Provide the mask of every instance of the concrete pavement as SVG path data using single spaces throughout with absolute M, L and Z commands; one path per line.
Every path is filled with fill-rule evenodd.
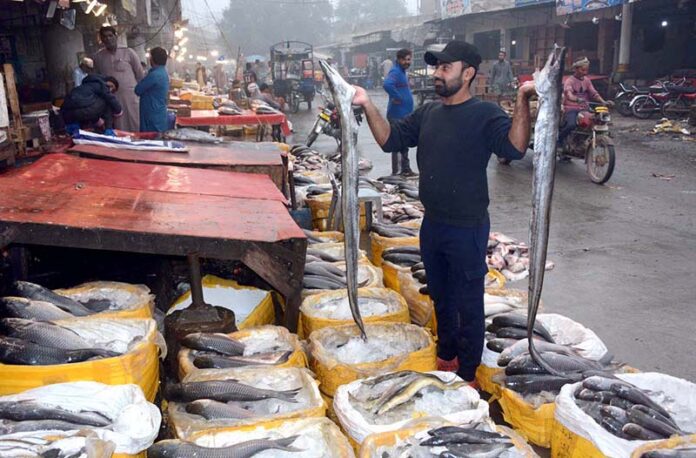
M 692 352 L 696 345 L 693 328 L 696 321 L 696 142 L 673 139 L 670 135 L 651 136 L 645 135 L 656 122 L 623 118 L 615 112 L 613 130 L 616 146 L 617 164 L 613 177 L 604 187 L 593 184 L 586 175 L 584 164 L 578 160 L 558 164 L 552 214 L 549 257 L 557 266 L 547 273 L 543 291 L 544 311 L 561 313 L 585 325 L 597 333 L 617 359 L 643 371 L 658 371 L 696 381 L 696 364 Z M 505 167 L 492 158 L 488 170 L 492 229 L 527 242 L 531 202 L 532 157 L 530 153 L 522 160 Z M 373 161 L 374 167 L 369 176 L 376 177 L 390 174 L 391 158 L 376 145 L 365 122 L 360 130 L 359 148 L 363 156 Z M 291 116 L 296 133 L 291 142 L 303 142 L 316 117 L 316 109 L 309 113 L 303 104 L 299 114 Z M 336 142 L 323 135 L 313 146 L 320 152 L 335 152 Z M 386 112 L 386 96 L 379 91 L 372 91 L 373 100 Z M 511 283 L 510 287 L 526 289 L 527 281 Z M 410 156 L 415 167 L 415 149 Z M 668 177 L 674 175 L 671 179 L 658 178 L 652 174 Z

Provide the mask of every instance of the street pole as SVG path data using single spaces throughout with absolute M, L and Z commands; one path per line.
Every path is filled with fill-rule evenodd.
M 622 14 L 621 31 L 619 47 L 619 59 L 618 66 L 615 73 L 624 74 L 628 72 L 630 67 L 631 39 L 632 26 L 633 4 L 631 3 L 624 3 L 622 6 Z

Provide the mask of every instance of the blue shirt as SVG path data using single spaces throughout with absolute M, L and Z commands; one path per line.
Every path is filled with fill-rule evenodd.
M 169 87 L 169 78 L 165 66 L 158 66 L 151 69 L 145 77 L 135 86 L 135 92 L 140 98 L 140 132 L 162 132 L 166 130 L 168 125 L 167 118 L 167 102 Z
M 389 100 L 387 112 L 387 118 L 392 119 L 401 119 L 412 113 L 414 104 L 412 95 L 409 87 L 408 78 L 404 69 L 396 62 L 384 80 L 383 88 L 389 94 Z

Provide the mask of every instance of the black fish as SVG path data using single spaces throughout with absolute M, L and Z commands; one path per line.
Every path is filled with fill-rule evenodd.
M 512 312 L 513 313 L 508 313 L 497 315 L 493 318 L 492 323 L 500 328 L 511 327 L 515 327 L 527 330 L 527 317 L 521 314 Z M 535 334 L 539 335 L 549 342 L 554 343 L 554 340 L 549 331 L 539 322 L 535 322 L 533 330 Z
M 14 286 L 19 295 L 26 298 L 38 301 L 42 301 L 51 303 L 63 310 L 76 316 L 86 316 L 92 314 L 93 312 L 78 302 L 67 297 L 59 295 L 52 291 L 39 285 L 33 283 L 21 281 L 16 281 Z
M 218 333 L 192 333 L 187 335 L 182 339 L 181 344 L 186 347 L 194 350 L 215 352 L 222 355 L 235 356 L 243 354 L 245 346 L 244 344 L 224 334 Z
M 538 393 L 542 391 L 549 391 L 553 392 L 558 391 L 565 385 L 569 383 L 573 383 L 575 380 L 571 378 L 548 375 L 514 375 L 505 377 L 505 387 L 522 394 L 527 394 Z

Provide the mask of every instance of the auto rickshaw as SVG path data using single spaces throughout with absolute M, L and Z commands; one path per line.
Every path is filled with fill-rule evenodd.
M 275 95 L 285 99 L 292 113 L 297 113 L 300 103 L 305 102 L 310 110 L 315 94 L 315 71 L 313 57 L 313 48 L 311 44 L 297 41 L 283 41 L 270 47 L 270 62 L 273 85 Z

